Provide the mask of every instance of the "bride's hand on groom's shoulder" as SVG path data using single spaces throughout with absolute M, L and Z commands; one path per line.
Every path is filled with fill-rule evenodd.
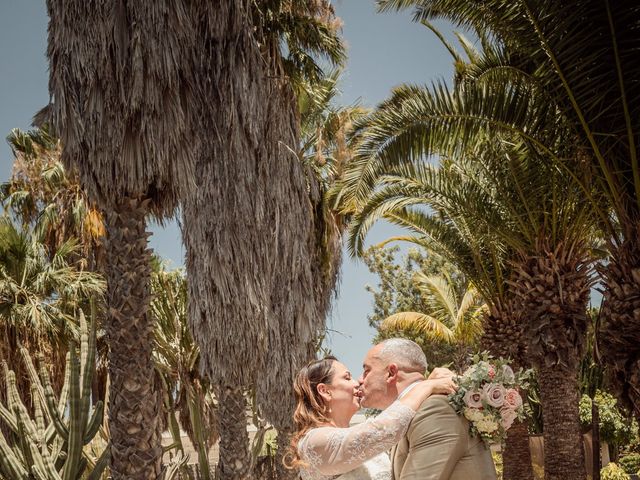
M 426 384 L 430 384 L 432 394 L 447 395 L 455 392 L 458 388 L 453 378 L 453 375 L 449 375 L 447 376 L 443 376 L 436 378 L 430 378 L 425 381 Z
M 442 378 L 449 378 L 453 377 L 457 375 L 456 373 L 447 368 L 441 367 L 435 367 L 428 377 L 427 380 L 432 380 Z

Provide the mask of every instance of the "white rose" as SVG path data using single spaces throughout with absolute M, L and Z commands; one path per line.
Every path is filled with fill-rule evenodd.
M 511 383 L 515 381 L 515 375 L 511 367 L 507 365 L 503 365 L 502 370 L 502 374 L 506 382 Z

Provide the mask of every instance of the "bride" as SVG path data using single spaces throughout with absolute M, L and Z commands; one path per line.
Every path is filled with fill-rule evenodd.
M 288 466 L 300 469 L 303 480 L 387 480 L 391 479 L 391 464 L 387 453 L 401 438 L 422 402 L 432 394 L 447 394 L 453 392 L 455 388 L 452 378 L 448 377 L 422 381 L 377 416 L 359 425 L 349 427 L 350 419 L 360 408 L 360 392 L 358 383 L 344 365 L 334 357 L 328 357 L 310 363 L 298 373 L 294 386 L 297 402 L 294 418 L 297 428 L 292 440 Z

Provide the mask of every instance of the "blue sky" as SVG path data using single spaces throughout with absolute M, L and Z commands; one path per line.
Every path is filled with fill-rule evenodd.
M 431 32 L 422 26 L 411 22 L 409 14 L 377 14 L 373 0 L 336 0 L 335 7 L 344 24 L 344 36 L 348 45 L 349 57 L 342 85 L 342 102 L 349 104 L 359 101 L 366 106 L 372 107 L 387 97 L 392 88 L 402 83 L 427 83 L 439 77 L 450 77 L 452 70 L 451 57 Z M 2 0 L 0 7 L 0 135 L 6 136 L 12 128 L 28 129 L 33 114 L 48 102 L 47 85 L 48 77 L 46 60 L 47 20 L 44 0 Z M 372 296 L 364 290 L 366 284 L 376 285 L 376 279 L 361 262 L 354 261 L 345 254 L 339 291 L 328 326 L 333 330 L 327 341 L 327 346 L 355 373 L 359 374 L 361 361 L 370 345 L 374 332 L 368 327 L 367 316 L 372 311 Z M 153 225 L 152 247 L 174 266 L 183 266 L 183 252 L 178 227 L 173 223 L 163 229 Z M 6 143 L 0 143 L 0 182 L 9 178 L 13 156 Z M 390 226 L 375 226 L 369 236 L 370 242 L 376 243 L 394 233 Z M 446 24 L 437 24 L 443 31 L 450 32 Z

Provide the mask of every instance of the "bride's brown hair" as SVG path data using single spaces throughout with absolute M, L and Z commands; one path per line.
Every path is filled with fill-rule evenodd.
M 300 370 L 294 381 L 294 390 L 297 403 L 293 418 L 296 425 L 296 432 L 292 435 L 290 447 L 284 459 L 285 467 L 293 469 L 305 464 L 300 457 L 298 450 L 298 442 L 312 428 L 330 423 L 332 419 L 327 415 L 330 411 L 323 401 L 316 387 L 321 383 L 330 384 L 333 378 L 333 363 L 338 360 L 332 356 L 327 356 L 322 359 L 312 361 Z

